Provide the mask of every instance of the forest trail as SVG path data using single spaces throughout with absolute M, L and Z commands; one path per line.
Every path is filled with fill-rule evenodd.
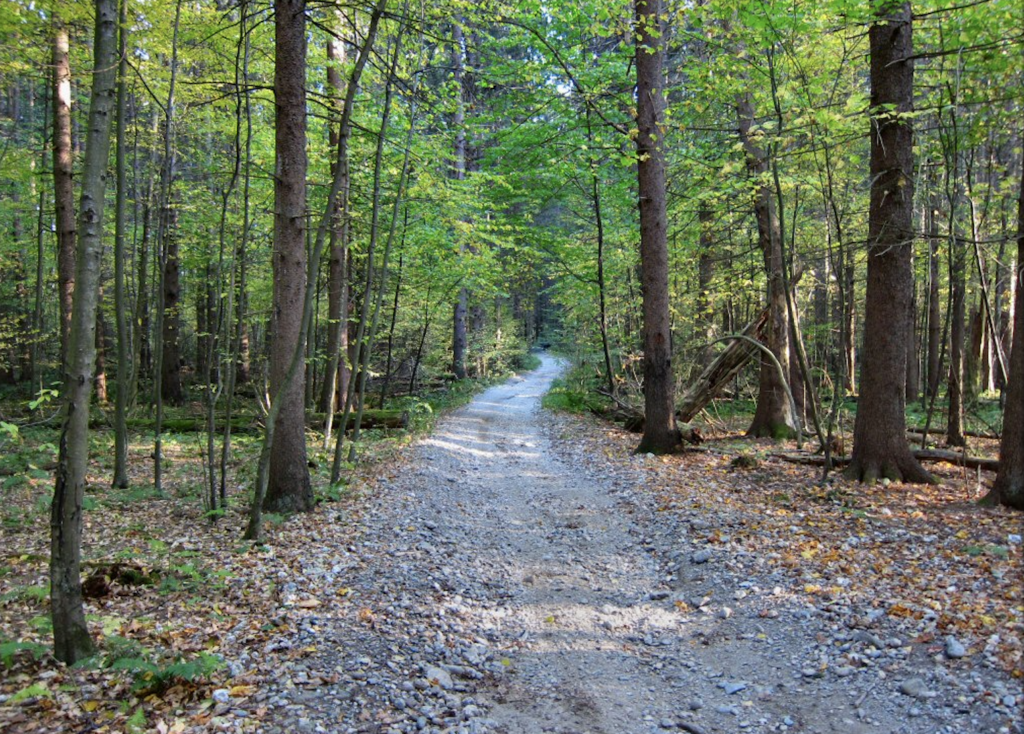
M 315 609 L 268 645 L 267 652 L 309 650 L 299 663 L 289 663 L 262 697 L 269 711 L 261 731 L 494 734 L 648 734 L 667 731 L 720 732 L 918 733 L 1011 731 L 993 711 L 939 703 L 934 660 L 902 653 L 902 642 L 850 634 L 847 645 L 892 660 L 887 669 L 832 670 L 822 649 L 835 644 L 836 626 L 777 585 L 781 579 L 741 576 L 726 558 L 697 544 L 691 535 L 718 522 L 713 516 L 659 514 L 643 492 L 643 456 L 623 468 L 575 445 L 573 419 L 542 411 L 539 400 L 561 369 L 556 359 L 545 355 L 540 369 L 482 393 L 472 403 L 441 420 L 434 434 L 412 448 L 408 463 L 378 489 L 358 541 L 340 558 L 311 560 L 310 565 L 344 580 L 347 595 L 329 608 Z

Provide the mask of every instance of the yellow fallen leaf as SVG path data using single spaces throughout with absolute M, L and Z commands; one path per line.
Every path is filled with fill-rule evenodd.
M 91 700 L 83 702 L 82 707 L 85 711 L 90 712 L 94 712 L 99 706 L 99 702 L 94 700 Z

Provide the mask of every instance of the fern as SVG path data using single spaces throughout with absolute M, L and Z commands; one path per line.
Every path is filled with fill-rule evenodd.
M 0 659 L 5 667 L 10 668 L 13 664 L 15 658 L 19 652 L 26 651 L 30 654 L 33 659 L 38 660 L 49 651 L 47 647 L 38 643 L 18 641 L 7 641 L 0 643 Z

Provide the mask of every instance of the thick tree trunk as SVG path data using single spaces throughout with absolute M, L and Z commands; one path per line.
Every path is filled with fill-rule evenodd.
M 906 349 L 904 342 L 910 317 L 913 282 L 912 261 L 913 233 L 913 134 L 910 114 L 913 108 L 913 71 L 910 2 L 888 1 L 878 10 L 878 18 L 869 31 L 871 82 L 871 182 L 868 241 L 868 266 L 860 398 L 855 422 L 853 451 L 847 475 L 868 483 L 882 477 L 913 482 L 934 481 L 913 456 L 907 443 L 905 413 Z
M 1017 260 L 1014 278 L 1015 284 L 1013 334 L 1003 420 L 1003 428 L 1000 446 L 1000 458 L 999 469 L 991 491 L 984 500 L 1024 510 L 1024 173 L 1022 173 L 1021 189 L 1018 205 Z
M 69 61 L 69 42 L 67 29 L 55 17 L 52 60 L 54 68 L 54 109 L 53 134 L 54 196 L 57 232 L 57 256 L 61 347 L 62 363 L 66 354 L 70 328 L 72 304 L 75 282 L 76 229 L 74 202 L 71 95 L 71 77 Z
M 95 363 L 95 330 L 99 285 L 106 174 L 114 107 L 114 91 L 116 71 L 116 7 L 113 0 L 96 0 L 93 77 L 78 223 L 79 235 L 76 262 L 76 280 L 63 391 L 64 407 L 55 488 L 51 508 L 50 600 L 54 635 L 54 654 L 62 662 L 71 664 L 91 654 L 94 648 L 87 627 L 83 605 L 80 570 L 81 560 L 82 502 L 87 479 L 89 406 Z
M 286 383 L 293 356 L 297 351 L 303 313 L 306 281 L 306 249 L 305 245 L 306 199 L 305 180 L 307 168 L 305 78 L 306 63 L 305 0 L 281 0 L 276 4 L 275 27 L 275 215 L 273 259 L 273 302 L 271 320 L 270 389 L 280 406 L 270 451 L 269 480 L 262 507 L 267 512 L 311 511 L 314 503 L 308 470 L 304 425 L 304 370 L 297 368 Z
M 674 375 L 672 366 L 671 324 L 669 304 L 665 146 L 663 123 L 663 93 L 664 30 L 662 19 L 662 0 L 635 0 L 635 59 L 637 79 L 637 161 L 639 204 L 641 272 L 643 315 L 645 426 L 637 453 L 663 453 L 676 447 L 681 441 L 674 410 Z

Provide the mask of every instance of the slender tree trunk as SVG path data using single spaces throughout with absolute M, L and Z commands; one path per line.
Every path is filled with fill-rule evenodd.
M 466 171 L 465 96 L 464 81 L 464 34 L 458 18 L 453 21 L 452 63 L 454 82 L 457 98 L 452 123 L 455 136 L 451 177 L 458 182 L 464 180 Z M 456 379 L 462 380 L 466 377 L 466 362 L 467 336 L 466 323 L 468 300 L 468 293 L 466 287 L 460 287 L 453 311 L 452 371 Z M 460 252 L 464 251 L 464 247 L 460 246 Z
M 151 345 L 150 292 L 155 290 L 151 285 L 151 266 L 150 257 L 153 246 L 153 211 L 156 206 L 157 163 L 158 159 L 157 147 L 155 143 L 151 152 L 147 186 L 142 209 L 142 234 L 139 246 L 139 255 L 137 275 L 137 285 L 134 326 L 135 328 L 136 368 L 134 372 L 136 381 L 153 373 L 153 354 Z M 159 117 L 154 113 L 152 120 L 152 138 L 156 139 L 159 128 Z M 158 254 L 154 255 L 153 260 L 159 263 L 162 257 Z M 155 239 L 159 242 L 159 236 Z
M 352 347 L 349 338 L 349 303 L 351 259 L 348 246 L 348 208 L 351 180 L 349 169 L 348 146 L 356 91 L 364 68 L 374 43 L 385 0 L 380 0 L 371 15 L 365 38 L 346 86 L 342 84 L 338 65 L 345 55 L 340 43 L 334 47 L 328 46 L 328 59 L 338 63 L 328 64 L 328 80 L 335 94 L 345 91 L 336 137 L 331 136 L 337 150 L 336 162 L 339 191 L 334 212 L 330 212 L 331 220 L 331 232 L 329 286 L 328 362 L 324 382 L 324 393 L 321 400 L 325 415 L 324 438 L 325 449 L 329 446 L 339 394 L 343 400 L 347 397 L 352 376 L 350 367 L 344 359 Z
M 710 344 L 717 336 L 714 309 L 712 305 L 712 285 L 715 273 L 715 260 L 713 238 L 714 214 L 709 205 L 702 202 L 698 210 L 699 233 L 698 286 L 696 313 L 698 339 L 703 343 L 691 377 L 695 378 L 713 362 L 715 357 L 715 350 Z
M 929 265 L 928 316 L 927 392 L 930 399 L 937 395 L 941 377 L 940 357 L 942 337 L 942 328 L 940 308 L 939 253 L 939 240 L 934 205 L 930 205 L 928 215 Z
M 766 345 L 780 363 L 788 369 L 790 358 L 790 328 L 786 298 L 781 228 L 772 190 L 765 178 L 770 170 L 765 152 L 749 133 L 756 120 L 749 93 L 743 93 L 737 101 L 738 125 L 739 136 L 745 151 L 748 172 L 751 178 L 758 181 L 754 196 L 754 207 L 758 230 L 758 243 L 763 255 L 767 282 L 767 301 L 770 317 Z M 795 435 L 795 420 L 780 375 L 769 359 L 762 355 L 760 365 L 758 397 L 753 420 L 747 432 L 748 436 L 783 438 Z
M 946 441 L 949 446 L 964 446 L 963 420 L 965 373 L 964 361 L 966 296 L 965 247 L 962 239 L 959 235 L 950 234 L 950 268 L 951 310 L 949 370 L 947 384 L 948 407 L 947 420 Z
M 347 209 L 349 185 L 348 162 L 348 138 L 351 127 L 344 114 L 346 96 L 342 68 L 346 62 L 345 46 L 340 37 L 330 36 L 327 42 L 327 77 L 335 113 L 340 119 L 329 128 L 330 147 L 339 151 L 343 180 L 341 194 L 330 235 L 328 291 L 327 360 L 319 409 L 327 415 L 336 411 L 336 397 L 339 391 L 344 395 L 347 388 L 348 367 L 342 358 L 348 347 L 348 336 Z M 335 32 L 341 34 L 343 17 L 339 9 L 335 16 Z M 325 431 L 325 447 L 330 444 L 330 432 Z M 342 121 L 346 122 L 344 129 L 340 126 Z
M 676 447 L 681 440 L 674 413 L 674 376 L 672 365 L 671 325 L 669 304 L 665 151 L 663 120 L 663 62 L 665 50 L 662 0 L 635 0 L 635 58 L 637 81 L 637 157 L 640 233 L 641 277 L 643 293 L 644 375 L 645 416 L 644 432 L 636 452 L 664 453 Z
M 275 203 L 273 269 L 274 279 L 271 324 L 270 387 L 275 401 L 280 401 L 277 424 L 270 451 L 269 478 L 262 510 L 274 512 L 310 511 L 314 504 L 308 469 L 305 438 L 304 371 L 300 369 L 287 380 L 293 355 L 305 346 L 299 343 L 306 285 L 306 253 L 305 238 L 306 208 L 306 108 L 305 79 L 306 67 L 305 0 L 282 0 L 276 4 L 275 25 Z
M 844 373 L 846 380 L 845 389 L 850 393 L 855 392 L 857 387 L 856 375 L 857 371 L 856 342 L 856 302 L 855 298 L 856 268 L 855 252 L 853 247 L 846 245 L 843 272 L 843 276 L 845 299 L 845 307 L 842 312 L 841 339 L 841 351 L 845 366 Z
M 235 156 L 235 176 L 240 170 L 242 177 L 242 227 L 236 248 L 227 302 L 222 319 L 226 322 L 224 342 L 233 345 L 224 359 L 225 366 L 220 371 L 227 376 L 224 431 L 220 451 L 218 502 L 222 508 L 227 504 L 227 469 L 231 455 L 231 420 L 236 388 L 241 376 L 240 358 L 243 336 L 246 332 L 241 304 L 245 293 L 244 274 L 249 235 L 250 205 L 252 123 L 250 89 L 241 81 L 248 78 L 251 43 L 248 0 L 242 0 L 240 6 L 239 39 L 236 56 L 236 120 L 234 146 Z M 245 134 L 244 147 L 241 140 L 244 120 Z M 234 316 L 236 323 L 230 324 Z
M 881 478 L 914 482 L 934 481 L 912 454 L 907 443 L 905 416 L 906 348 L 904 341 L 910 316 L 913 281 L 912 263 L 913 229 L 913 133 L 910 115 L 913 108 L 913 78 L 911 8 L 909 1 L 888 0 L 878 9 L 878 17 L 869 30 L 871 94 L 871 183 L 868 236 L 868 268 L 865 304 L 865 326 L 860 395 L 854 430 L 854 444 L 848 476 L 869 483 Z
M 57 250 L 58 284 L 60 310 L 61 362 L 65 359 L 70 328 L 72 303 L 75 284 L 76 225 L 74 203 L 71 97 L 71 80 L 68 31 L 56 16 L 53 23 L 54 111 L 53 135 L 54 195 L 58 244 Z
M 116 4 L 111 0 L 96 0 L 93 74 L 81 197 L 74 297 L 63 391 L 64 408 L 55 486 L 51 509 L 50 600 L 54 637 L 54 653 L 58 660 L 70 665 L 92 653 L 94 648 L 85 619 L 80 575 L 81 557 L 82 503 L 87 480 L 89 407 L 95 363 L 95 330 L 102 245 L 103 210 L 116 77 Z
M 49 232 L 46 223 L 46 186 L 39 186 L 36 232 L 36 273 L 34 301 L 34 311 L 32 323 L 32 392 L 42 390 L 42 372 L 43 368 L 41 356 L 44 326 L 44 289 L 46 244 Z
M 358 367 L 358 376 L 354 375 L 343 412 L 343 425 L 347 425 L 348 412 L 355 406 L 352 434 L 348 457 L 348 462 L 354 462 L 364 408 L 370 356 L 377 329 L 380 309 L 386 284 L 389 264 L 405 182 L 407 177 L 415 117 L 415 106 L 410 111 L 410 127 L 405 147 L 405 154 L 402 168 L 399 178 L 389 232 L 385 244 L 381 267 L 380 284 L 377 294 L 373 299 L 373 259 L 378 239 L 381 202 L 381 181 L 386 138 L 391 112 L 396 68 L 401 48 L 402 36 L 401 31 L 395 41 L 394 55 L 388 70 L 380 129 L 378 133 L 374 162 L 370 240 L 367 252 L 366 272 L 356 344 L 358 357 L 352 364 Z M 336 470 L 344 431 L 339 431 L 335 463 Z
M 181 294 L 178 225 L 179 214 L 176 206 L 169 200 L 164 203 L 162 215 L 165 219 L 163 242 L 163 252 L 162 305 L 163 311 L 161 335 L 161 397 L 168 404 L 178 406 L 184 404 L 184 396 L 181 379 L 180 329 Z
M 178 44 L 181 4 L 183 0 L 177 0 L 175 14 L 170 65 L 170 83 L 165 111 L 163 137 L 163 165 L 161 177 L 160 225 L 158 245 L 161 249 L 161 308 L 159 333 L 161 338 L 160 377 L 160 399 L 174 405 L 181 405 L 184 401 L 181 382 L 179 333 L 180 329 L 180 272 L 178 235 L 177 230 L 179 213 L 173 202 L 172 190 L 176 169 L 175 127 L 176 101 L 176 80 L 178 68 Z
M 379 409 L 383 409 L 388 396 L 388 390 L 393 377 L 392 372 L 393 360 L 394 340 L 400 301 L 404 261 L 404 248 L 400 255 L 395 281 L 394 299 L 392 305 L 389 331 L 387 340 L 386 363 L 378 404 Z M 405 236 L 405 231 L 408 225 L 408 208 L 405 212 L 403 230 L 403 247 Z
M 126 416 L 129 394 L 130 347 L 127 314 L 125 252 L 127 201 L 128 197 L 126 167 L 127 95 L 126 79 L 128 70 L 127 61 L 127 0 L 120 0 L 118 45 L 120 60 L 117 74 L 116 181 L 114 258 L 115 262 L 114 285 L 115 319 L 117 335 L 117 388 L 114 418 L 115 450 L 112 486 L 116 488 L 129 487 L 127 468 L 128 458 L 128 440 Z
M 615 376 L 611 356 L 607 309 L 607 293 L 605 273 L 605 240 L 598 160 L 591 158 L 590 163 L 592 203 L 596 229 L 597 243 L 597 282 L 599 301 L 599 325 L 605 368 L 607 386 L 610 394 L 614 395 L 616 391 Z M 586 114 L 588 146 L 593 150 L 594 142 L 591 117 L 592 110 L 588 104 Z
M 916 401 L 920 391 L 920 366 L 917 347 L 918 343 L 916 325 L 916 298 L 911 298 L 910 315 L 908 319 L 908 329 L 905 339 L 907 355 L 906 399 L 908 403 Z

